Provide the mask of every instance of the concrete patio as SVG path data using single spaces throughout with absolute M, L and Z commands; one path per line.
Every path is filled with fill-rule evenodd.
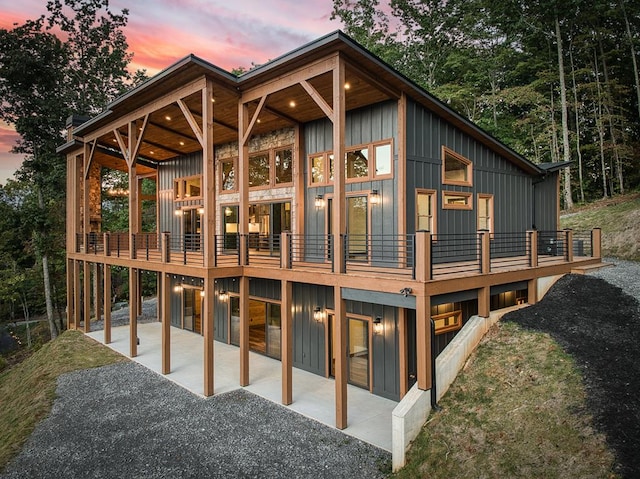
M 392 449 L 391 413 L 398 403 L 375 395 L 363 389 L 348 385 L 348 426 L 342 432 L 388 451 Z M 335 428 L 335 381 L 299 369 L 293 368 L 293 403 L 289 406 L 281 406 Z M 163 376 L 195 394 L 202 396 L 204 389 L 203 353 L 204 341 L 202 336 L 177 328 L 171 328 L 171 373 Z M 281 362 L 255 353 L 250 353 L 250 385 L 243 389 L 281 405 Z M 239 389 L 239 348 L 215 341 L 214 345 L 215 355 L 214 387 L 215 395 Z M 133 360 L 161 375 L 161 324 L 157 322 L 138 324 L 138 336 L 140 340 L 137 357 Z M 108 346 L 125 356 L 129 356 L 129 326 L 112 327 L 112 341 Z M 100 342 L 104 342 L 104 333 L 101 329 L 87 335 Z

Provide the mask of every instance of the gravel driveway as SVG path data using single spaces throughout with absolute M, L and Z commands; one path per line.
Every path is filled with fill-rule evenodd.
M 11 462 L 2 478 L 184 478 L 223 477 L 260 478 L 369 478 L 384 477 L 382 470 L 390 468 L 390 454 L 243 390 L 238 390 L 205 399 L 194 395 L 142 366 L 132 362 L 66 374 L 59 378 L 56 399 L 50 416 L 39 424 L 20 454 Z

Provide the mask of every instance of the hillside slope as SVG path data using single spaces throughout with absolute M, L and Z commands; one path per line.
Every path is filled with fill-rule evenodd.
M 576 209 L 561 216 L 561 228 L 571 228 L 577 231 L 586 231 L 596 227 L 602 228 L 602 238 L 603 256 L 636 261 L 640 261 L 640 194 L 636 193 L 630 195 L 618 196 L 599 201 Z

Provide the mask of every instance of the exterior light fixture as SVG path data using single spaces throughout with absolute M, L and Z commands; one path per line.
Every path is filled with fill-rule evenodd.
M 316 195 L 315 197 L 314 204 L 316 208 L 317 209 L 324 208 L 325 204 L 325 199 L 324 201 L 323 195 Z
M 381 318 L 382 317 L 376 317 L 373 321 L 373 330 L 374 334 L 379 335 L 383 333 L 383 324 Z
M 228 291 L 222 290 L 218 292 L 218 297 L 221 302 L 225 302 L 228 300 L 229 296 L 227 292 Z
M 324 315 L 320 307 L 318 305 L 313 311 L 313 319 L 317 322 L 319 323 L 323 321 L 324 317 Z
M 180 208 L 178 208 L 174 210 L 174 215 L 177 216 L 181 216 L 183 214 L 183 210 Z
M 377 189 L 373 189 L 371 193 L 369 199 L 372 205 L 376 205 L 380 203 L 380 197 L 379 192 Z
M 206 291 L 202 290 L 200 292 L 200 297 L 203 298 L 205 297 L 205 292 Z
M 174 286 L 174 292 L 178 293 L 182 292 L 183 288 L 184 287 L 180 284 Z
M 227 217 L 231 216 L 233 211 L 232 210 L 229 206 L 227 206 L 224 211 L 225 216 L 227 216 Z
M 199 207 L 198 210 L 198 214 L 202 215 L 206 212 L 205 211 L 204 207 Z

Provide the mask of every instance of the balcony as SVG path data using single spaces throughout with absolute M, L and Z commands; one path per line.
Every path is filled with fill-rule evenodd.
M 531 231 L 512 233 L 491 233 L 485 230 L 474 234 L 444 234 L 432 235 L 428 232 L 406 235 L 308 235 L 285 233 L 281 235 L 229 234 L 214 236 L 213 267 L 218 268 L 245 266 L 319 272 L 335 272 L 341 270 L 348 274 L 427 281 L 526 269 L 535 267 L 589 260 L 600 257 L 600 229 L 588 232 L 558 231 Z M 131 234 L 126 233 L 80 234 L 76 236 L 76 253 L 100 258 L 99 262 L 109 262 L 108 258 L 201 267 L 205 267 L 204 242 L 201 234 L 177 235 L 165 232 Z M 336 241 L 341 241 L 343 254 L 336 259 Z

